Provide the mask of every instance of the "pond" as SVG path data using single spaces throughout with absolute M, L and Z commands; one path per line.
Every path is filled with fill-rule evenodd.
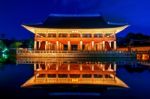
M 0 64 L 0 96 L 8 97 L 21 98 L 69 98 L 73 99 L 80 98 L 85 98 L 110 99 L 108 98 L 115 99 L 137 98 L 136 99 L 150 98 L 150 70 L 150 62 L 146 61 L 138 61 L 134 59 L 96 59 L 90 58 L 92 59 L 76 58 L 59 58 L 55 59 L 47 58 L 21 58 L 16 60 L 16 64 L 12 63 Z

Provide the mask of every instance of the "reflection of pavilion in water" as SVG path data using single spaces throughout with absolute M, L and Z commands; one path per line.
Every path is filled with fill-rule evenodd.
M 116 65 L 115 63 L 111 63 L 93 62 L 77 62 L 65 61 L 61 62 L 61 61 L 59 62 L 52 62 L 38 63 L 34 63 L 34 76 L 32 77 L 22 85 L 22 87 L 26 87 L 42 85 L 95 85 L 110 86 L 125 87 L 127 88 L 128 86 L 116 76 Z

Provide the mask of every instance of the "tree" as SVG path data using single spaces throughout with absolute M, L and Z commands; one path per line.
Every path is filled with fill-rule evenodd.
M 2 40 L 0 40 L 0 49 L 7 47 L 6 46 Z
M 23 45 L 22 42 L 15 42 L 11 44 L 10 47 L 11 48 L 18 48 L 22 46 Z

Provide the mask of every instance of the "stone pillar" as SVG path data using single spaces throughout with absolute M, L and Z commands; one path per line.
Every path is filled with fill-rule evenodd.
M 114 50 L 118 49 L 117 48 L 117 45 L 115 40 L 114 42 Z
M 82 52 L 83 48 L 83 41 L 80 41 L 80 49 Z
M 105 50 L 105 41 L 103 41 L 102 44 L 103 48 L 102 46 L 103 50 Z
M 34 41 L 34 48 L 36 51 L 37 47 L 37 41 Z
M 68 43 L 68 51 L 71 51 L 71 44 L 69 40 Z

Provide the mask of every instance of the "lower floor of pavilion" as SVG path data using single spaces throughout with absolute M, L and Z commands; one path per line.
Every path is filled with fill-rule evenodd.
M 92 41 L 88 42 L 84 41 L 64 41 L 66 42 L 62 41 L 47 41 L 35 40 L 34 43 L 34 49 L 39 50 L 50 50 L 65 51 L 103 51 L 116 50 L 117 46 L 116 48 L 116 41 L 102 41 L 98 42 Z

